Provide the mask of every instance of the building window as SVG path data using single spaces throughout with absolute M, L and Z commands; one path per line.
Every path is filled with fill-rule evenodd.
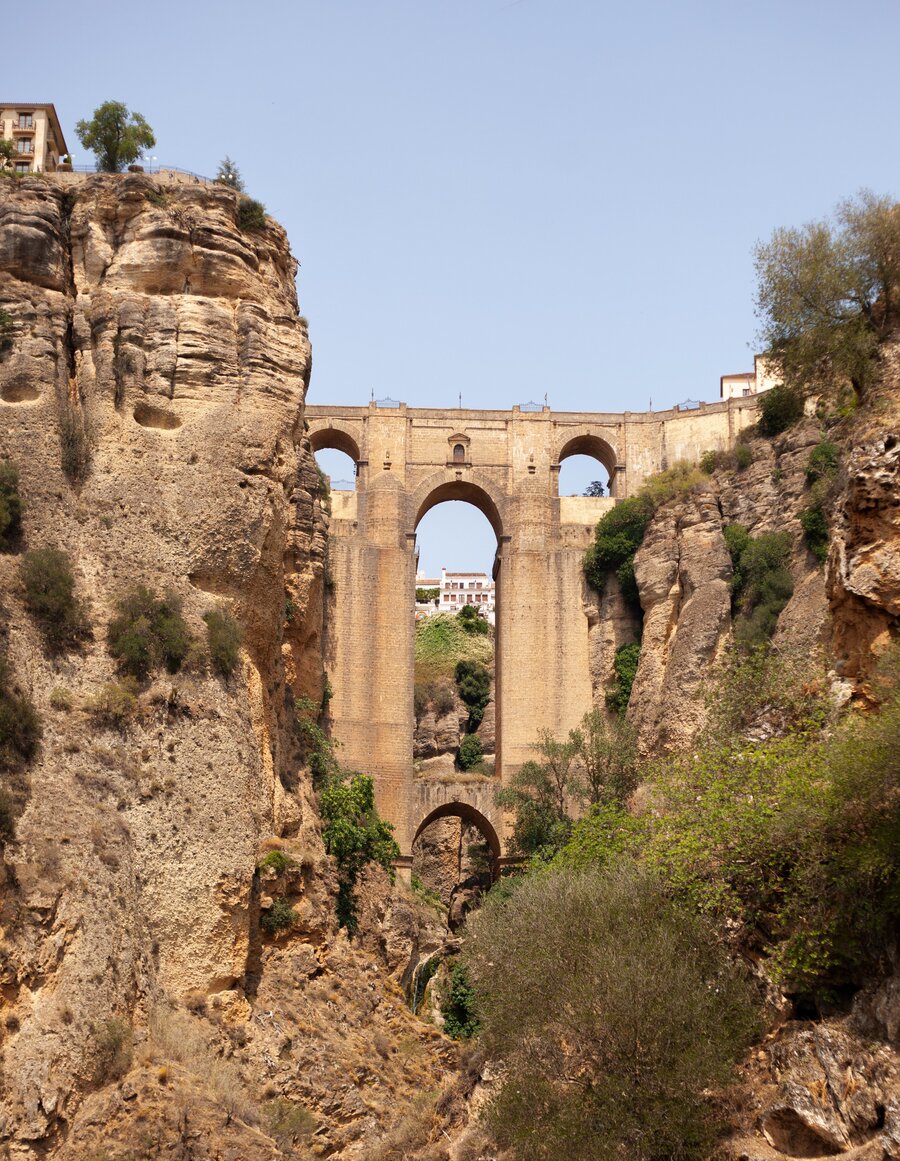
M 453 446 L 453 462 L 465 462 L 465 450 L 464 445 L 459 443 Z
M 20 113 L 18 115 L 18 128 L 23 129 L 31 129 L 33 126 L 33 113 Z
M 28 163 L 20 163 L 16 163 L 16 172 L 21 173 L 25 173 L 29 172 L 29 167 Z
M 32 153 L 32 138 L 20 138 L 17 142 L 17 151 L 20 153 Z

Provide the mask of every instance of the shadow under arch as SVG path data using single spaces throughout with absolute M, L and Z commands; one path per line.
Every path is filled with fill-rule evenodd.
M 310 433 L 310 445 L 313 453 L 328 449 L 332 449 L 346 453 L 353 461 L 356 466 L 361 459 L 359 447 L 354 438 L 346 432 L 336 427 L 330 427 L 315 430 Z
M 616 452 L 608 442 L 600 437 L 589 433 L 581 433 L 567 440 L 559 450 L 557 459 L 559 463 L 572 456 L 583 455 L 589 456 L 600 462 L 607 472 L 611 482 L 615 477 L 617 461 Z
M 493 877 L 496 878 L 499 873 L 499 861 L 501 857 L 500 841 L 494 827 L 485 815 L 469 804 L 458 801 L 451 801 L 435 808 L 420 822 L 413 839 L 413 847 L 427 827 L 438 820 L 449 817 L 456 817 L 476 827 L 484 837 L 490 847 L 493 857 Z
M 413 499 L 416 508 L 414 527 L 418 527 L 421 520 L 430 509 L 441 503 L 448 501 L 462 501 L 470 504 L 480 511 L 486 517 L 499 541 L 503 533 L 502 520 L 499 509 L 493 498 L 483 487 L 469 480 L 452 480 L 434 485 L 426 485 L 424 489 L 420 489 Z M 423 499 L 417 500 L 424 490 L 426 494 Z

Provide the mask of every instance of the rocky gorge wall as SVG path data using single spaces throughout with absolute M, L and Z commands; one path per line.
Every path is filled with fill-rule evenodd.
M 418 942 L 423 917 L 387 889 L 376 916 L 382 944 L 350 946 L 334 920 L 334 881 L 294 727 L 293 698 L 322 699 L 323 566 L 327 532 L 302 416 L 311 358 L 305 322 L 297 312 L 294 259 L 279 225 L 242 231 L 235 194 L 224 187 L 139 175 L 0 181 L 0 309 L 12 320 L 11 343 L 0 355 L 0 457 L 18 465 L 24 509 L 22 541 L 0 556 L 0 633 L 18 688 L 28 692 L 40 714 L 44 734 L 13 840 L 4 843 L 0 897 L 0 1153 L 14 1157 L 150 1156 L 150 1125 L 157 1149 L 183 1148 L 176 1156 L 271 1157 L 277 1146 L 263 1111 L 273 1100 L 308 1109 L 322 1150 L 336 1151 L 363 1137 L 372 1140 L 423 1084 L 439 1084 L 447 1052 L 411 1019 L 397 985 Z M 244 633 L 238 668 L 226 679 L 200 659 L 145 683 L 128 726 L 99 725 L 88 707 L 117 673 L 104 636 L 118 596 L 138 584 L 177 595 L 196 640 L 205 640 L 204 612 L 219 608 L 236 617 Z M 51 546 L 68 553 L 93 631 L 83 646 L 52 656 L 24 603 L 19 568 L 25 550 Z M 288 938 L 266 935 L 259 920 L 277 893 L 289 899 L 297 919 Z M 283 848 L 292 862 L 284 878 L 257 868 L 262 852 Z M 368 1069 L 376 1078 L 364 1102 L 353 1079 Z

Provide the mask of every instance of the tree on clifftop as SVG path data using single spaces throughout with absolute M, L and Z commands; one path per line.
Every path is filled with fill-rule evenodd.
M 812 222 L 800 228 L 776 229 L 770 241 L 756 246 L 757 312 L 763 322 L 759 336 L 773 369 L 787 387 L 801 390 L 850 384 L 861 397 L 877 378 L 877 348 L 900 324 L 900 203 L 864 190 L 856 197 L 839 205 L 832 221 Z
M 108 101 L 97 107 L 90 121 L 80 120 L 76 125 L 76 133 L 82 145 L 95 153 L 99 171 L 115 173 L 122 172 L 128 164 L 135 162 L 144 149 L 152 148 L 157 142 L 152 130 L 142 114 L 130 112 L 122 102 Z

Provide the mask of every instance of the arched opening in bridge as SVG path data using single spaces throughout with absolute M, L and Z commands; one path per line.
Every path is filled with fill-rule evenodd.
M 451 801 L 431 810 L 418 827 L 412 847 L 412 872 L 422 887 L 438 897 L 447 909 L 449 927 L 456 929 L 498 877 L 500 864 L 500 845 L 496 830 L 484 814 L 467 802 Z
M 486 491 L 468 482 L 454 481 L 437 486 L 420 505 L 416 520 L 417 586 L 414 674 L 414 731 L 412 747 L 416 799 L 426 804 L 453 792 L 464 803 L 481 794 L 492 802 L 499 751 L 501 717 L 497 697 L 501 645 L 498 617 L 501 588 L 498 547 L 503 530 L 498 508 Z M 483 872 L 484 853 L 475 851 L 483 840 L 469 830 L 479 822 L 473 815 L 459 824 L 460 811 L 448 813 L 458 820 L 444 823 L 423 841 L 434 863 L 433 849 L 454 852 L 434 886 L 428 880 L 428 867 L 421 877 L 447 901 L 453 887 Z
M 615 456 L 611 447 L 599 437 L 582 435 L 569 440 L 559 451 L 559 461 L 558 496 L 610 496 L 610 482 L 615 472 Z
M 318 468 L 327 479 L 330 491 L 356 491 L 357 466 L 360 458 L 359 448 L 351 437 L 338 429 L 327 429 L 313 432 L 310 441 Z

